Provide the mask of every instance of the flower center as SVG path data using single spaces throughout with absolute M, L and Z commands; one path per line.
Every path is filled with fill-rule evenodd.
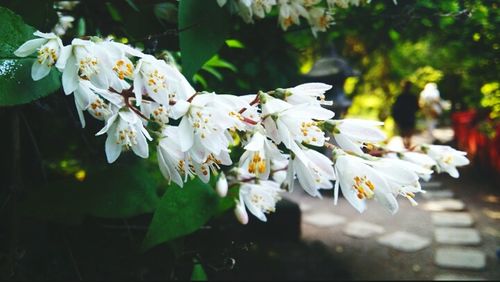
M 302 141 L 307 144 L 311 143 L 315 143 L 319 141 L 321 142 L 323 136 L 323 132 L 318 127 L 316 122 L 312 121 L 310 122 L 302 122 L 300 126 L 300 132 L 302 133 L 303 139 Z
M 293 20 L 291 16 L 288 17 L 283 20 L 283 24 L 284 28 L 285 29 L 289 28 L 293 23 Z
M 358 176 L 353 177 L 354 183 L 352 187 L 356 192 L 359 199 L 365 199 L 365 198 L 369 199 L 373 198 L 374 195 L 375 185 L 365 176 L 360 177 Z
M 206 138 L 208 134 L 212 131 L 217 131 L 217 128 L 213 126 L 212 118 L 212 114 L 202 110 L 197 110 L 192 117 L 192 123 L 194 130 L 195 133 L 200 135 L 201 138 L 204 139 Z
M 95 117 L 99 119 L 103 118 L 110 113 L 109 107 L 101 98 L 97 97 L 96 96 L 95 100 L 90 103 L 89 112 Z
M 275 204 L 274 204 L 277 199 L 267 199 L 264 196 L 254 192 L 250 196 L 250 201 L 258 208 L 266 213 L 274 212 L 275 210 Z
M 156 69 L 151 72 L 148 73 L 147 78 L 147 83 L 148 85 L 154 93 L 157 93 L 167 87 L 165 76 Z
M 249 163 L 248 168 L 248 172 L 254 174 L 261 174 L 265 172 L 266 168 L 266 163 L 264 159 L 262 159 L 259 153 L 260 152 L 255 152 L 252 157 Z
M 99 72 L 99 68 L 98 61 L 96 57 L 85 57 L 79 60 L 79 73 L 82 78 L 84 78 L 89 79 L 92 75 L 100 73 Z
M 122 81 L 125 77 L 131 77 L 133 73 L 133 68 L 132 64 L 122 59 L 118 60 L 113 68 L 113 69 Z
M 450 165 L 452 164 L 454 159 L 452 155 L 444 155 L 442 159 L 443 163 Z
M 116 143 L 121 145 L 127 149 L 130 149 L 132 146 L 137 144 L 137 135 L 136 130 L 131 127 L 125 127 L 118 131 L 118 139 Z
M 43 45 L 38 51 L 37 62 L 40 64 L 45 64 L 50 67 L 54 65 L 58 58 L 56 50 L 46 45 Z

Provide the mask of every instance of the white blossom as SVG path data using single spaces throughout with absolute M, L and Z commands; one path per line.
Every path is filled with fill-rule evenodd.
M 427 146 L 422 146 L 425 151 L 427 151 L 428 156 L 435 160 L 437 164 L 438 172 L 443 171 L 447 172 L 451 176 L 455 178 L 459 178 L 459 173 L 456 167 L 464 166 L 469 164 L 469 160 L 465 156 L 467 152 L 459 151 L 454 149 L 449 146 L 439 145 L 425 145 Z
M 37 31 L 33 34 L 40 38 L 29 40 L 20 46 L 14 53 L 17 57 L 25 57 L 30 55 L 35 52 L 37 52 L 37 58 L 32 65 L 31 74 L 33 80 L 37 81 L 43 78 L 49 74 L 51 69 L 56 63 L 60 56 L 61 49 L 63 46 L 61 39 L 53 33 L 44 33 Z
M 275 211 L 276 202 L 280 200 L 280 191 L 279 184 L 273 181 L 259 181 L 259 183 L 242 183 L 240 187 L 239 196 L 239 202 L 242 206 L 239 208 L 245 207 L 255 216 L 260 220 L 266 222 L 267 220 L 266 213 L 270 213 Z
M 342 194 L 353 207 L 360 212 L 366 211 L 366 201 L 374 198 L 392 214 L 396 213 L 399 206 L 393 194 L 390 186 L 386 179 L 379 174 L 376 170 L 357 157 L 348 155 L 341 155 L 337 157 L 335 164 L 335 169 L 337 180 L 335 184 L 334 199 L 335 204 L 337 203 L 339 187 L 342 191 Z
M 353 152 L 357 154 L 364 154 L 361 149 L 364 145 L 364 143 L 373 143 L 382 141 L 386 139 L 386 135 L 377 127 L 384 124 L 381 122 L 357 119 L 345 119 L 341 120 L 333 120 L 326 122 L 334 126 L 333 136 L 337 144 L 344 150 Z
M 105 150 L 108 162 L 113 163 L 120 155 L 123 150 L 131 150 L 140 157 L 145 158 L 149 157 L 149 151 L 146 139 L 152 140 L 152 138 L 144 127 L 140 119 L 136 114 L 129 110 L 122 110 L 109 117 L 104 128 L 95 135 L 99 135 L 107 133 L 107 137 L 105 145 Z

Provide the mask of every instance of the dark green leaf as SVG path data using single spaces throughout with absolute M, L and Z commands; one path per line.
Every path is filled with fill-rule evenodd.
M 182 59 L 183 72 L 188 79 L 192 79 L 194 74 L 199 70 L 204 63 L 216 54 L 228 36 L 231 27 L 230 20 L 230 16 L 227 10 L 218 6 L 217 1 L 206 1 L 185 0 L 180 1 L 179 14 L 180 40 L 180 44 Z
M 40 0 L 0 0 L 0 5 L 11 10 L 18 15 L 20 15 L 28 25 L 34 26 L 37 29 L 44 32 L 49 32 L 52 27 L 57 23 L 58 17 L 54 8 L 53 9 L 54 1 Z
M 58 72 L 54 70 L 45 78 L 36 82 L 31 79 L 31 69 L 34 59 L 30 58 L 18 58 L 13 53 L 21 44 L 33 38 L 33 33 L 35 29 L 25 24 L 20 17 L 8 9 L 0 7 L 0 102 L 0 106 L 24 104 L 48 95 L 60 88 L 60 81 Z
M 34 189 L 21 204 L 21 211 L 24 215 L 69 224 L 79 224 L 85 215 L 107 218 L 126 218 L 154 211 L 160 199 L 156 192 L 159 184 L 157 180 L 150 174 L 151 169 L 143 162 L 139 162 L 133 165 L 115 165 L 107 166 L 103 169 L 94 171 L 88 171 L 85 180 L 81 182 L 74 179 L 55 182 Z
M 200 263 L 195 263 L 193 267 L 193 269 L 191 277 L 191 281 L 208 281 L 208 279 L 203 267 Z
M 195 231 L 208 221 L 212 217 L 216 211 L 219 199 L 212 187 L 196 178 L 189 181 L 181 188 L 176 185 L 169 187 L 163 196 L 153 217 L 151 224 L 144 240 L 142 248 L 146 250 L 152 247 Z

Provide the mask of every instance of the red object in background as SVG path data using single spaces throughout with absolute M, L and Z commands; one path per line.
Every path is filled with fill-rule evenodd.
M 468 141 L 468 136 L 474 120 L 476 116 L 476 110 L 470 110 L 468 111 L 460 112 L 456 112 L 452 114 L 452 119 L 454 132 L 457 143 L 459 149 L 466 150 Z
M 468 152 L 468 158 L 478 162 L 482 165 L 489 167 L 498 172 L 500 172 L 500 124 L 497 124 L 495 129 L 496 133 L 495 138 L 491 139 L 483 133 L 478 130 L 478 114 L 476 110 L 472 109 L 467 111 L 452 113 L 452 122 L 458 149 Z

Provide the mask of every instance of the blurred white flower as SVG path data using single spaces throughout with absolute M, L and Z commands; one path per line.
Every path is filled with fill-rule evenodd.
M 459 173 L 456 167 L 464 166 L 469 164 L 471 162 L 465 157 L 467 152 L 459 151 L 454 149 L 449 146 L 439 145 L 425 145 L 427 146 L 422 146 L 422 150 L 427 151 L 428 156 L 435 160 L 437 164 L 438 172 L 445 171 L 451 176 L 455 178 L 459 178 Z

